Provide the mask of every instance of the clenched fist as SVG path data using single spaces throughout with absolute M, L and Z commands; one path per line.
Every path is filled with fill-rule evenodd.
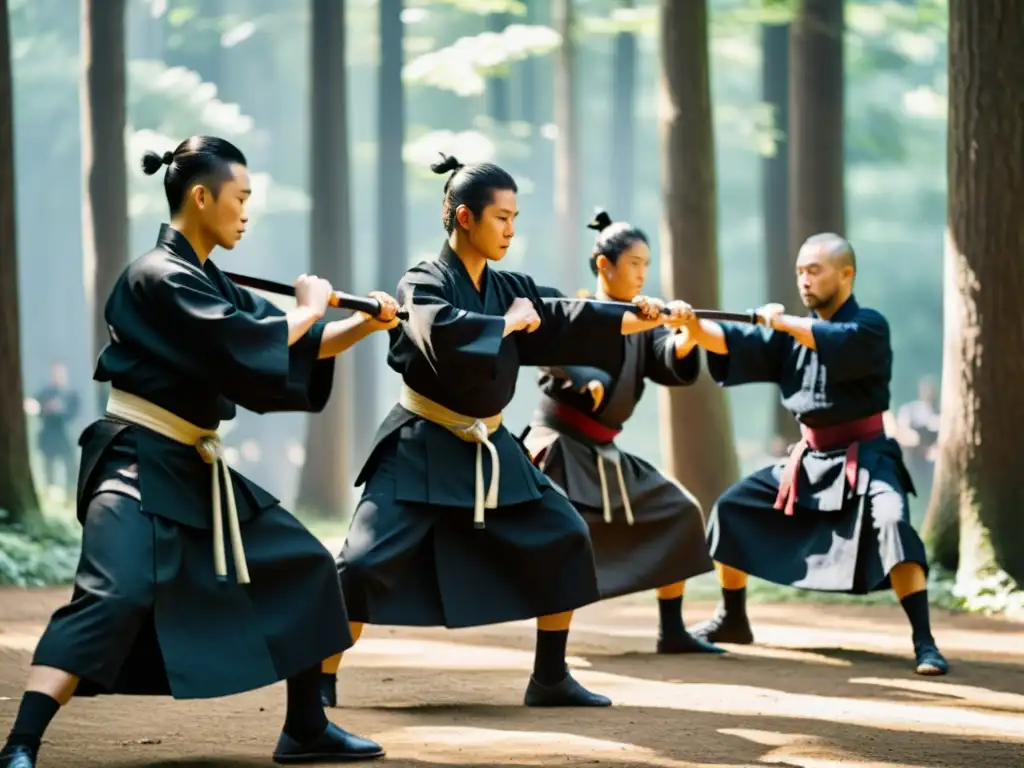
M 505 335 L 522 330 L 531 333 L 539 327 L 541 319 L 531 299 L 519 297 L 515 299 L 504 315 L 506 326 Z
M 295 293 L 298 306 L 307 307 L 319 318 L 325 314 L 333 289 L 329 281 L 313 275 L 302 274 L 295 282 Z
M 633 303 L 639 308 L 639 315 L 643 320 L 650 321 L 662 320 L 662 311 L 666 305 L 659 299 L 646 296 L 638 296 L 633 299 Z
M 774 323 L 777 318 L 785 313 L 785 308 L 782 304 L 776 303 L 770 303 L 759 308 L 756 312 L 758 316 L 762 319 L 763 324 L 769 328 L 774 328 Z
M 666 306 L 669 314 L 665 321 L 666 325 L 672 328 L 679 328 L 691 326 L 697 321 L 697 317 L 689 303 L 679 300 L 670 301 Z
M 368 295 L 378 301 L 381 308 L 379 313 L 376 317 L 367 315 L 367 322 L 374 331 L 391 329 L 397 326 L 399 322 L 397 315 L 400 307 L 396 300 L 384 291 L 373 291 Z

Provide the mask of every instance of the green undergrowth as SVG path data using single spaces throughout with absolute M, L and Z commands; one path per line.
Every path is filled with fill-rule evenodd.
M 27 587 L 67 585 L 72 582 L 80 551 L 81 530 L 70 507 L 55 505 L 46 511 L 42 521 L 28 528 L 0 525 L 0 584 Z M 970 590 L 956 584 L 955 575 L 933 566 L 929 579 L 929 600 L 934 607 L 953 611 L 999 615 L 1024 620 L 1024 594 L 1006 579 L 974 584 Z M 809 591 L 780 586 L 751 578 L 748 588 L 748 598 L 751 603 L 777 603 L 835 605 L 898 605 L 891 589 L 860 596 Z M 326 519 L 297 514 L 317 538 L 334 545 L 346 536 L 349 519 Z M 687 581 L 686 601 L 716 601 L 720 594 L 716 574 L 710 573 Z M 636 595 L 637 600 L 647 599 L 649 595 Z
M 852 605 L 898 605 L 898 601 L 891 590 L 885 590 L 862 596 L 813 591 L 781 586 L 753 578 L 748 582 L 747 597 L 750 604 L 783 604 Z M 929 579 L 929 601 L 934 607 L 957 611 L 965 610 L 962 602 L 954 593 L 954 583 L 951 576 L 933 569 Z M 686 601 L 717 601 L 721 594 L 716 575 L 709 573 L 688 581 L 686 585 Z
M 81 528 L 70 509 L 60 507 L 48 509 L 40 520 L 27 525 L 4 525 L 0 520 L 0 584 L 27 587 L 67 585 L 72 582 L 79 558 L 81 539 Z

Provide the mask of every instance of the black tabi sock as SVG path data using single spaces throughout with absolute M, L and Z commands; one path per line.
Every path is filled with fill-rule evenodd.
M 922 644 L 935 644 L 930 627 L 930 613 L 927 590 L 921 590 L 905 597 L 901 601 L 902 606 L 910 622 L 912 630 L 912 638 L 915 645 Z
M 660 623 L 660 637 L 679 637 L 685 634 L 685 629 L 682 614 L 683 597 L 683 596 L 658 600 Z
M 43 735 L 50 722 L 60 709 L 58 701 L 46 694 L 34 691 L 28 691 L 23 695 L 15 721 L 7 741 L 9 745 L 19 745 L 38 750 Z
M 568 635 L 568 629 L 554 631 L 538 630 L 537 634 L 533 675 L 536 681 L 543 685 L 554 685 L 562 681 L 567 676 L 567 666 L 565 661 Z
M 745 615 L 746 599 L 746 587 L 734 590 L 722 588 L 722 607 L 725 613 L 740 616 Z
M 295 740 L 303 743 L 318 738 L 329 725 L 322 705 L 320 691 L 320 667 L 318 665 L 287 679 L 287 710 L 284 731 Z

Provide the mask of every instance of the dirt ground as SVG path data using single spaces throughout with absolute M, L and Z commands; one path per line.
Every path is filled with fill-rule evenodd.
M 579 612 L 570 641 L 570 663 L 581 682 L 612 697 L 616 705 L 606 710 L 534 710 L 520 705 L 532 658 L 533 626 L 528 622 L 459 631 L 368 628 L 358 647 L 347 655 L 341 675 L 341 709 L 331 712 L 336 723 L 381 742 L 389 754 L 378 766 L 657 766 L 665 768 L 732 766 L 985 767 L 1024 766 L 1024 625 L 969 616 L 935 615 L 936 634 L 954 669 L 945 679 L 916 677 L 910 665 L 908 631 L 899 608 L 796 605 L 754 605 L 751 610 L 759 643 L 720 657 L 660 657 L 652 653 L 657 621 L 653 598 L 641 596 L 596 605 Z M 284 684 L 211 703 L 107 696 L 73 701 L 51 727 L 40 758 L 42 767 L 131 766 L 266 766 L 284 716 Z M 67 597 L 66 589 L 0 589 L 0 729 L 5 735 L 15 714 L 32 649 L 51 611 Z M 711 614 L 712 603 L 687 605 L 687 620 L 692 623 Z

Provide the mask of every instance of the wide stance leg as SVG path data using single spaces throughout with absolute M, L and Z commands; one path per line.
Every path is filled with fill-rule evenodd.
M 323 661 L 321 665 L 320 683 L 321 701 L 324 707 L 337 708 L 337 673 L 343 660 L 343 654 L 336 654 Z M 354 643 L 360 639 L 364 626 L 363 622 L 349 622 L 350 632 Z
M 591 692 L 572 677 L 566 662 L 567 640 L 573 612 L 568 612 L 538 617 L 534 668 L 524 698 L 525 706 L 545 707 L 564 706 L 587 707 L 610 706 L 611 701 L 608 697 Z
M 287 679 L 287 710 L 285 723 L 273 756 L 275 762 L 281 764 L 330 764 L 383 757 L 385 753 L 379 744 L 348 732 L 327 720 L 320 698 L 319 676 L 321 670 L 316 666 Z
M 33 666 L 13 725 L 4 748 L 0 752 L 0 765 L 4 768 L 33 768 L 45 730 L 61 707 L 70 701 L 79 682 L 78 678 L 61 670 L 49 667 Z
M 890 579 L 893 589 L 905 612 L 911 625 L 917 674 L 934 676 L 945 675 L 948 671 L 948 663 L 938 649 L 931 631 L 926 577 L 923 569 L 918 563 L 904 562 L 895 566 L 890 573 Z
M 696 626 L 691 632 L 694 636 L 710 643 L 752 644 L 754 639 L 746 609 L 746 595 L 747 575 L 741 571 L 716 562 L 716 566 L 722 591 L 722 598 L 712 618 Z
M 687 631 L 684 624 L 682 609 L 686 582 L 682 581 L 656 589 L 659 609 L 659 633 L 656 647 L 658 654 L 706 653 L 722 654 L 724 650 L 713 644 L 697 637 Z

